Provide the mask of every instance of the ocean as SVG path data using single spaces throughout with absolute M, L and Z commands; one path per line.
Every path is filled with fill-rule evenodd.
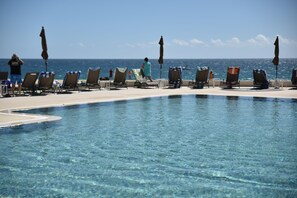
M 239 79 L 244 80 L 252 80 L 253 78 L 252 69 L 262 69 L 266 70 L 269 80 L 275 80 L 276 69 L 272 62 L 272 59 L 165 59 L 162 70 L 162 78 L 167 79 L 168 77 L 168 71 L 169 67 L 173 67 L 180 66 L 185 67 L 182 78 L 185 80 L 195 80 L 196 66 L 208 66 L 213 72 L 215 78 L 224 79 L 226 78 L 227 66 L 239 66 L 241 67 Z M 108 77 L 110 69 L 114 69 L 117 67 L 127 67 L 129 71 L 134 68 L 140 68 L 143 62 L 143 59 L 48 59 L 48 71 L 52 71 L 56 73 L 56 79 L 63 79 L 67 71 L 75 71 L 80 70 L 81 74 L 80 79 L 86 79 L 87 75 L 87 71 L 90 66 L 94 68 L 101 67 L 101 72 L 100 77 Z M 291 79 L 292 68 L 297 68 L 297 58 L 291 58 L 289 59 L 280 59 L 280 63 L 278 67 L 278 79 Z M 22 75 L 24 76 L 26 72 L 39 71 L 37 72 L 45 71 L 45 64 L 43 59 L 23 59 L 24 63 L 22 70 Z M 153 79 L 160 79 L 160 66 L 157 59 L 151 59 L 152 67 L 152 75 Z M 8 59 L 0 59 L 0 71 L 9 71 Z

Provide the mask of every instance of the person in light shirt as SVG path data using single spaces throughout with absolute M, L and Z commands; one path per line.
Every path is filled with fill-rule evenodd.
M 151 63 L 150 63 L 148 58 L 146 57 L 144 60 L 144 62 L 142 66 L 143 71 L 144 75 L 145 78 L 151 80 L 149 81 L 153 82 L 151 75 Z

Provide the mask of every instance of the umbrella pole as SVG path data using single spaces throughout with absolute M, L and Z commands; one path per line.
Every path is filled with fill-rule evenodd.
M 160 80 L 162 77 L 162 64 L 160 64 Z
M 46 73 L 48 69 L 47 68 L 47 61 L 45 60 L 46 71 Z
M 278 89 L 279 87 L 277 78 L 278 66 L 277 64 L 276 67 L 276 72 L 275 85 L 275 89 Z

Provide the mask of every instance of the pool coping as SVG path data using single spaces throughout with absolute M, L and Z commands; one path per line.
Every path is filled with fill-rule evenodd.
M 42 108 L 46 108 L 64 106 L 68 106 L 94 103 L 109 102 L 138 99 L 154 97 L 158 97 L 174 95 L 203 95 L 226 96 L 252 97 L 275 98 L 297 99 L 297 90 L 293 90 L 290 88 L 285 88 L 277 89 L 272 88 L 265 90 L 255 90 L 250 87 L 248 88 L 223 89 L 218 87 L 214 87 L 201 89 L 192 89 L 188 87 L 183 87 L 179 89 L 156 88 L 148 89 L 129 88 L 127 89 L 111 90 L 105 89 L 86 92 L 72 92 L 72 94 L 51 94 L 44 96 L 27 96 L 4 98 L 0 98 L 0 128 L 11 127 L 20 125 L 37 123 L 55 121 L 62 119 L 61 117 L 56 116 L 44 115 L 28 114 L 20 111 Z
M 36 114 L 32 114 L 15 112 L 0 112 L 0 116 L 1 120 L 5 119 L 6 121 L 0 124 L 0 128 L 10 127 L 28 124 L 38 123 L 45 122 L 56 121 L 62 119 L 61 117 L 57 116 L 53 116 Z

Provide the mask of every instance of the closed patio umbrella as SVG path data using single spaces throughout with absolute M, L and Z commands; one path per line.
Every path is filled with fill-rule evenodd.
M 46 70 L 47 72 L 47 61 L 48 59 L 47 46 L 45 32 L 44 27 L 42 27 L 42 29 L 40 33 L 41 41 L 42 48 L 42 52 L 41 55 L 45 62 Z
M 162 78 L 162 68 L 163 62 L 164 48 L 163 47 L 164 43 L 162 35 L 159 42 L 160 48 L 160 55 L 158 61 L 160 65 L 160 78 Z
M 274 53 L 275 55 L 273 60 L 272 61 L 273 65 L 274 64 L 276 68 L 276 75 L 275 80 L 276 86 L 277 88 L 277 74 L 278 70 L 279 58 L 279 42 L 278 35 L 274 43 L 275 47 Z

